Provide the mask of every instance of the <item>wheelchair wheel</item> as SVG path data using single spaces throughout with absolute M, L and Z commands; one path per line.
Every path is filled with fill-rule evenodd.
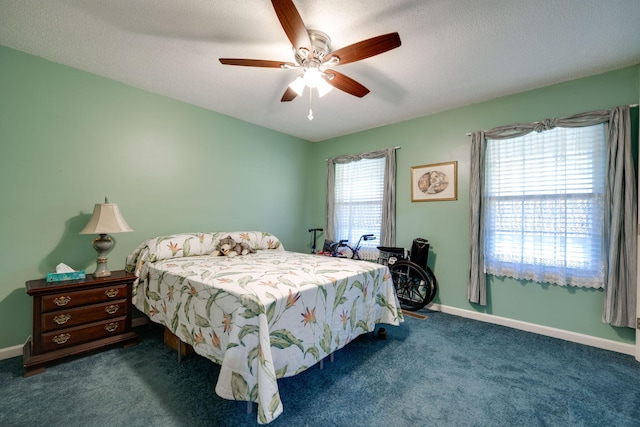
M 437 291 L 437 284 L 435 276 L 427 265 L 426 271 L 418 265 L 408 260 L 402 260 L 390 265 L 389 268 L 400 304 L 403 310 L 414 311 L 421 309 L 434 299 Z

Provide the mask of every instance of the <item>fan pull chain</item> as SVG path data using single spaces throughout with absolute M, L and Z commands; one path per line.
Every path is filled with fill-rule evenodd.
M 309 100 L 310 104 L 309 115 L 307 116 L 310 122 L 311 121 L 312 121 L 314 117 L 313 115 L 312 106 L 312 98 L 313 88 L 309 88 Z

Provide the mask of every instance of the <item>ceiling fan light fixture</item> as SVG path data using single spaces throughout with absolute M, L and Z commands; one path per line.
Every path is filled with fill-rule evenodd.
M 298 76 L 295 80 L 288 85 L 292 90 L 296 92 L 299 97 L 303 94 L 305 86 L 305 81 L 302 76 Z
M 322 74 L 317 67 L 310 67 L 305 70 L 304 75 L 304 82 L 307 87 L 313 88 L 317 87 L 323 81 Z
M 312 66 L 307 68 L 306 68 L 303 79 L 306 86 L 310 88 L 316 88 L 318 91 L 319 97 L 322 97 L 331 91 L 334 88 L 326 81 L 324 72 L 320 70 L 318 66 Z
M 333 89 L 333 86 L 329 84 L 321 71 L 318 68 L 312 67 L 307 69 L 303 75 L 296 77 L 296 79 L 288 85 L 298 96 L 302 96 L 305 87 L 314 88 L 318 90 L 319 97 L 323 97 Z
M 319 97 L 322 97 L 328 93 L 333 89 L 333 86 L 328 83 L 327 82 L 324 78 L 323 79 L 322 77 L 317 86 Z

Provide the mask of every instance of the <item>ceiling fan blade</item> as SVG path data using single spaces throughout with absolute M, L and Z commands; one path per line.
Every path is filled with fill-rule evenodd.
M 287 87 L 287 89 L 283 95 L 281 99 L 281 102 L 289 102 L 296 98 L 298 95 L 294 90 L 289 87 Z
M 370 92 L 366 87 L 349 77 L 345 75 L 334 70 L 327 70 L 325 74 L 333 74 L 334 77 L 330 79 L 329 78 L 325 79 L 327 82 L 336 88 L 350 94 L 362 98 Z
M 398 33 L 394 32 L 364 40 L 342 48 L 332 52 L 324 58 L 323 62 L 327 62 L 333 57 L 339 57 L 339 62 L 335 65 L 341 65 L 357 61 L 383 53 L 398 47 L 402 44 Z
M 312 53 L 310 48 L 311 44 L 307 30 L 304 23 L 295 6 L 292 0 L 272 0 L 272 4 L 275 10 L 277 16 L 284 30 L 296 52 L 299 48 L 304 47 Z
M 220 62 L 225 65 L 246 66 L 256 67 L 279 68 L 296 67 L 297 65 L 293 63 L 281 61 L 266 60 L 250 59 L 226 58 L 219 58 Z

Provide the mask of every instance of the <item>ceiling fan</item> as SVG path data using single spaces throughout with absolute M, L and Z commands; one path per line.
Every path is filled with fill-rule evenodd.
M 359 97 L 363 97 L 369 93 L 369 89 L 351 78 L 335 70 L 331 67 L 347 64 L 371 57 L 399 47 L 401 43 L 400 38 L 397 32 L 382 35 L 358 42 L 334 51 L 329 51 L 330 39 L 325 33 L 315 30 L 307 29 L 292 0 L 271 0 L 276 14 L 294 50 L 295 63 L 270 60 L 230 58 L 219 58 L 220 63 L 227 65 L 274 68 L 291 69 L 299 69 L 303 71 L 288 87 L 281 98 L 281 102 L 288 102 L 303 94 L 304 87 L 317 88 L 321 97 L 334 87 L 347 93 Z

